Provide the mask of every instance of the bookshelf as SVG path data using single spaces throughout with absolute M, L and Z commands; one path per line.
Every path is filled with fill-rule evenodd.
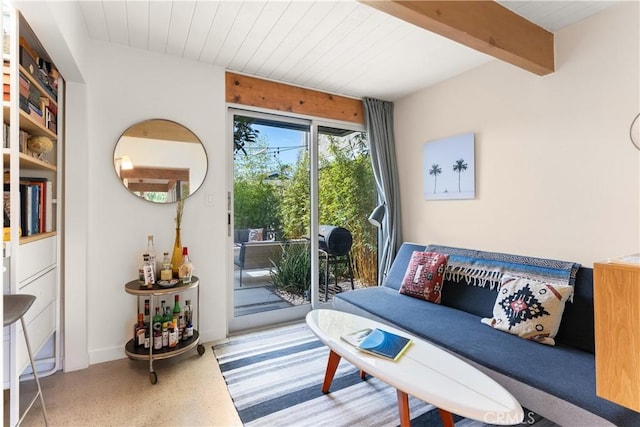
M 3 259 L 6 270 L 3 290 L 5 294 L 30 294 L 36 296 L 36 300 L 25 317 L 31 346 L 36 359 L 39 376 L 49 375 L 60 369 L 61 361 L 61 246 L 59 237 L 62 221 L 61 201 L 62 197 L 62 177 L 64 81 L 38 38 L 21 14 L 10 3 L 2 2 L 3 68 L 3 133 L 3 165 L 4 207 L 10 218 L 9 241 L 5 241 Z M 9 425 L 16 425 L 20 417 L 20 381 L 23 376 L 29 377 L 30 370 L 26 348 L 20 325 L 16 323 L 4 331 L 4 387 L 9 389 Z M 35 145 L 28 143 L 29 138 L 45 137 L 54 145 L 50 151 L 34 153 Z

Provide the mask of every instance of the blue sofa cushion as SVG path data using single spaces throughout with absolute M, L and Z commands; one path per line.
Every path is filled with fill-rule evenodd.
M 559 343 L 553 347 L 547 346 L 496 330 L 481 323 L 479 316 L 442 305 L 432 304 L 400 294 L 396 289 L 385 286 L 358 290 L 337 295 L 335 297 L 369 312 L 414 334 L 496 371 L 582 407 L 607 419 L 618 425 L 631 425 L 639 420 L 640 414 L 595 396 L 595 361 L 592 354 Z

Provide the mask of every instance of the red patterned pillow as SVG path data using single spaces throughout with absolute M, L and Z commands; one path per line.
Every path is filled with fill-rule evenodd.
M 436 252 L 426 252 L 414 251 L 400 288 L 399 292 L 403 294 L 439 304 L 441 299 L 441 293 L 443 280 L 449 257 L 449 255 Z

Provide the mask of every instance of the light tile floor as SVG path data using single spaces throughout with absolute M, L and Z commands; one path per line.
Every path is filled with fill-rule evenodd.
M 154 368 L 158 376 L 158 382 L 154 386 L 149 382 L 149 362 L 124 359 L 93 365 L 86 369 L 67 373 L 60 372 L 41 379 L 50 426 L 238 426 L 242 425 L 229 395 L 223 378 L 212 350 L 212 343 L 205 343 L 205 353 L 200 357 L 195 350 L 173 358 L 155 361 Z M 30 411 L 22 426 L 44 426 L 39 401 Z M 21 399 L 21 403 L 30 399 L 35 388 L 33 381 L 23 383 L 21 389 L 25 397 Z M 5 392 L 4 425 L 8 425 L 8 406 Z

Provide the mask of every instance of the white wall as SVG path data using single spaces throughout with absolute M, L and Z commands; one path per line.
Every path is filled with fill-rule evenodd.
M 91 364 L 124 356 L 123 346 L 130 337 L 135 317 L 135 297 L 125 293 L 123 284 L 137 277 L 137 270 L 148 234 L 154 234 L 157 252 L 171 251 L 174 237 L 175 204 L 159 205 L 136 198 L 123 187 L 113 170 L 113 154 L 115 145 L 122 132 L 136 122 L 152 118 L 164 118 L 183 124 L 196 134 L 203 143 L 208 154 L 209 168 L 204 184 L 185 204 L 182 229 L 182 244 L 189 247 L 195 274 L 200 277 L 201 335 L 204 341 L 224 338 L 226 333 L 225 241 L 226 237 L 225 138 L 224 69 L 100 42 L 91 42 L 90 65 L 86 74 L 88 101 L 88 180 L 88 251 L 87 255 L 88 279 L 88 347 Z M 204 205 L 207 192 L 213 195 L 214 206 Z
M 556 72 L 542 78 L 499 61 L 494 61 L 443 83 L 395 102 L 395 130 L 401 185 L 403 240 L 431 243 L 576 261 L 588 266 L 598 260 L 640 251 L 640 154 L 630 142 L 629 129 L 633 117 L 640 112 L 639 21 L 639 2 L 631 2 L 614 6 L 599 14 L 556 33 Z M 422 149 L 425 142 L 470 131 L 476 133 L 476 200 L 425 201 L 422 194 Z

